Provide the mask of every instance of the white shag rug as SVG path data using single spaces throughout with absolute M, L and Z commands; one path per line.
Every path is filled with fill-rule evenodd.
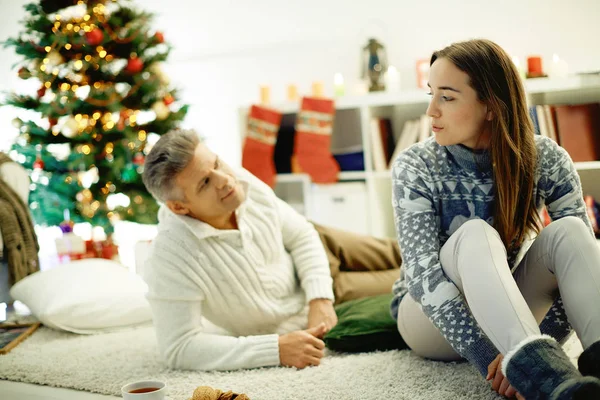
M 320 366 L 299 370 L 287 368 L 270 368 L 225 372 L 172 371 L 166 368 L 159 358 L 153 328 L 146 327 L 106 334 L 89 336 L 66 333 L 42 327 L 8 354 L 0 357 L 0 379 L 68 388 L 110 395 L 120 396 L 120 386 L 132 381 L 154 379 L 166 381 L 170 389 L 168 396 L 173 400 L 189 399 L 197 386 L 204 385 L 246 394 L 253 400 L 306 399 L 382 399 L 386 398 L 420 400 L 464 399 L 495 400 L 501 399 L 468 363 L 448 363 L 428 361 L 416 356 L 409 351 L 395 351 L 358 354 L 342 354 L 329 352 Z M 581 349 L 573 338 L 566 345 L 571 355 L 578 355 Z

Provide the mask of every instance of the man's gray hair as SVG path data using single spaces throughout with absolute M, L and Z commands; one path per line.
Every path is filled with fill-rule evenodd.
M 194 157 L 196 148 L 202 140 L 195 130 L 174 129 L 162 136 L 156 143 L 146 157 L 142 177 L 143 182 L 147 189 L 154 198 L 160 202 L 164 203 L 168 200 L 184 200 L 184 194 L 182 190 L 176 186 L 175 179 L 180 172 L 187 167 Z

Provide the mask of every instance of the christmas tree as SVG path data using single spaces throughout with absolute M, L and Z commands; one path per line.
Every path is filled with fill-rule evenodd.
M 159 136 L 176 127 L 186 114 L 188 106 L 178 104 L 176 91 L 160 68 L 160 63 L 166 60 L 171 48 L 165 43 L 162 32 L 153 31 L 151 25 L 152 14 L 135 9 L 128 1 L 91 0 L 85 1 L 62 0 L 42 1 L 24 6 L 28 14 L 24 22 L 24 31 L 4 43 L 5 47 L 12 47 L 24 58 L 16 67 L 19 77 L 33 83 L 34 88 L 30 94 L 10 93 L 4 104 L 32 111 L 26 113 L 31 118 L 17 118 L 13 121 L 20 131 L 10 153 L 14 159 L 30 170 L 31 181 L 30 206 L 36 224 L 59 225 L 67 209 L 75 222 L 89 222 L 94 226 L 101 226 L 110 234 L 114 222 L 119 219 L 143 223 L 155 223 L 158 205 L 145 189 L 141 177 L 145 156 Z

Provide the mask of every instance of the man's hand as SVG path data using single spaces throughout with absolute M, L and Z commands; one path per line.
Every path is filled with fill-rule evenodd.
M 281 365 L 291 367 L 302 369 L 308 366 L 316 366 L 320 365 L 320 360 L 323 356 L 324 342 L 319 338 L 322 338 L 326 329 L 324 323 L 317 326 L 301 331 L 295 331 L 279 336 L 279 352 Z
M 324 323 L 326 328 L 325 332 L 327 332 L 333 328 L 337 324 L 338 320 L 333 305 L 332 301 L 328 299 L 314 299 L 309 302 L 308 324 L 308 328 L 312 328 L 317 326 L 322 323 Z
M 489 380 L 493 379 L 492 385 L 492 389 L 497 392 L 501 395 L 509 398 L 513 398 L 516 394 L 517 399 L 524 399 L 510 384 L 507 378 L 503 374 L 501 368 L 501 363 L 503 359 L 503 355 L 499 354 L 488 366 L 488 374 L 485 380 Z

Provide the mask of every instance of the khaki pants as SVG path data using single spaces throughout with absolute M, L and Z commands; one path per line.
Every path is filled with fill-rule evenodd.
M 580 219 L 573 217 L 566 217 L 552 223 L 541 231 L 512 275 L 506 259 L 506 251 L 497 232 L 483 220 L 472 220 L 465 223 L 449 238 L 440 251 L 440 261 L 445 274 L 464 295 L 473 315 L 485 333 L 501 353 L 505 354 L 527 337 L 540 334 L 538 325 L 546 315 L 560 291 L 567 316 L 585 349 L 600 338 L 600 251 L 588 229 Z M 407 293 L 400 303 L 398 314 L 398 330 L 408 346 L 417 354 L 423 357 L 439 360 L 455 360 L 460 358 L 422 311 L 419 305 Z
M 400 273 L 399 269 L 402 262 L 398 245 L 395 239 L 381 239 L 347 232 L 323 226 L 313 223 L 320 237 L 328 257 L 331 273 L 334 283 L 334 293 L 337 304 L 353 299 L 387 293 L 391 293 L 392 285 L 399 277 Z

